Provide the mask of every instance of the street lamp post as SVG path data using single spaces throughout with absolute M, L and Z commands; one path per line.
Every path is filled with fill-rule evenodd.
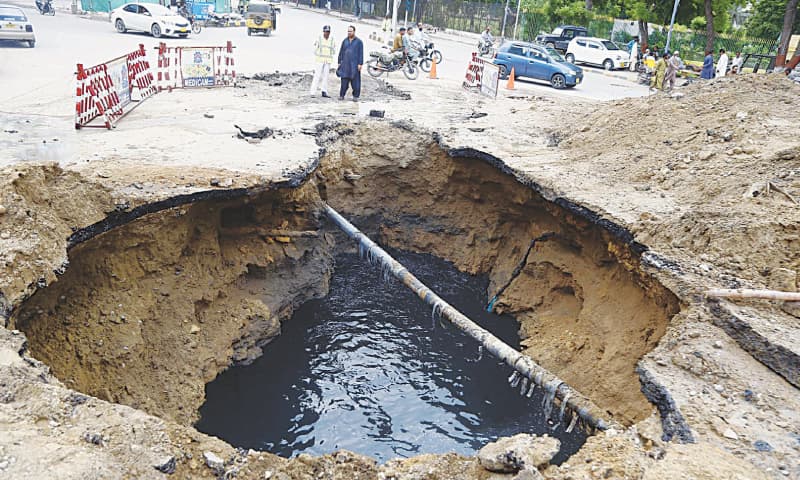
M 514 28 L 513 37 L 515 41 L 517 37 L 517 29 L 518 25 L 521 6 L 521 0 L 518 0 L 518 3 L 516 13 Z
M 501 31 L 501 38 L 504 38 L 506 23 L 508 10 L 509 8 L 509 1 L 511 0 L 506 0 L 504 11 L 503 21 Z
M 680 1 L 681 0 L 675 0 L 669 29 L 666 41 L 665 49 L 665 53 L 669 52 L 669 47 L 672 33 L 676 16 L 677 11 Z

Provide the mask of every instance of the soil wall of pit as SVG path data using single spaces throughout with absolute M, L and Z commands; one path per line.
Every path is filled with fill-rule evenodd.
M 644 397 L 635 367 L 639 359 L 654 347 L 664 333 L 669 319 L 680 309 L 679 302 L 671 292 L 641 270 L 638 253 L 634 253 L 624 235 L 599 226 L 596 218 L 559 206 L 482 159 L 450 155 L 422 133 L 375 122 L 354 132 L 348 131 L 328 147 L 319 181 L 323 198 L 361 227 L 392 247 L 433 254 L 451 261 L 463 271 L 490 275 L 488 298 L 496 296 L 495 311 L 512 313 L 519 319 L 525 352 L 624 423 L 641 420 L 652 413 L 653 407 Z M 385 148 L 388 141 L 403 148 Z
M 318 198 L 315 188 L 307 186 L 225 201 L 205 201 L 150 214 L 78 245 L 69 252 L 70 266 L 57 282 L 36 293 L 11 316 L 12 327 L 26 332 L 32 355 L 50 366 L 55 375 L 71 388 L 110 401 L 129 405 L 183 424 L 192 423 L 204 398 L 204 385 L 232 363 L 251 361 L 261 355 L 261 348 L 280 332 L 280 320 L 289 317 L 296 305 L 327 293 L 331 265 L 330 244 L 319 235 L 314 207 Z

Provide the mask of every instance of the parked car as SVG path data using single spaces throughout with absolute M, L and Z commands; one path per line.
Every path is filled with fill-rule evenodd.
M 566 50 L 570 41 L 574 38 L 583 36 L 584 37 L 588 37 L 588 30 L 584 27 L 568 25 L 566 25 L 555 28 L 551 34 L 541 34 L 536 37 L 535 42 L 557 50 L 562 52 Z
M 566 61 L 556 50 L 539 45 L 523 42 L 506 42 L 500 46 L 492 62 L 499 67 L 501 78 L 507 78 L 513 68 L 515 77 L 525 77 L 549 82 L 554 88 L 561 89 L 575 86 L 581 83 L 583 79 L 583 73 L 582 69 Z
M 127 3 L 109 13 L 111 21 L 118 32 L 123 33 L 129 30 L 148 32 L 154 37 L 158 38 L 164 35 L 187 37 L 190 31 L 190 22 L 176 12 L 158 4 L 148 4 Z
M 607 70 L 626 68 L 629 64 L 629 53 L 622 49 L 612 41 L 599 38 L 587 37 L 579 37 L 570 41 L 566 52 L 565 59 L 571 63 L 581 63 L 602 66 Z
M 15 6 L 0 4 L 0 40 L 8 40 L 26 42 L 32 49 L 35 45 L 35 35 L 33 31 L 33 27 L 22 10 Z

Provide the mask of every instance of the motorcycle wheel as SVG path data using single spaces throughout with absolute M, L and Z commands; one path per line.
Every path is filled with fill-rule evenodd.
M 418 78 L 419 74 L 419 68 L 412 62 L 408 62 L 403 68 L 403 72 L 406 77 L 410 80 L 414 80 Z
M 431 53 L 431 57 L 434 62 L 438 64 L 440 64 L 443 58 L 441 52 L 437 50 L 433 50 Z
M 200 22 L 195 21 L 192 25 L 191 29 L 193 34 L 199 34 L 201 31 L 201 25 L 198 23 Z
M 55 9 L 51 7 L 47 13 L 48 15 L 53 16 L 55 15 Z
M 422 58 L 419 63 L 419 67 L 426 73 L 430 72 L 432 63 L 432 60 L 429 58 Z
M 370 76 L 376 78 L 380 77 L 383 73 L 383 70 L 378 67 L 378 62 L 377 60 L 373 60 L 368 62 L 367 63 L 367 70 Z

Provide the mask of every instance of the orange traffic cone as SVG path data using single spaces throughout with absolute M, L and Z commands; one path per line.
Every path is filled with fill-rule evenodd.
M 429 74 L 429 78 L 432 79 L 438 79 L 437 74 L 437 69 L 435 60 L 431 59 L 431 68 Z
M 506 88 L 509 90 L 515 90 L 514 80 L 515 76 L 515 70 L 513 66 L 512 69 L 508 77 L 508 80 Z

